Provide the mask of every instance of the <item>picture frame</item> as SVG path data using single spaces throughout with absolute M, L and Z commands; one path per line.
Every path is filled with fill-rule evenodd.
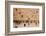
M 35 3 L 35 2 L 20 2 L 20 1 L 7 1 L 5 2 L 6 5 L 5 5 L 5 26 L 6 28 L 5 28 L 6 35 L 21 35 L 21 34 L 38 34 L 38 33 L 44 33 L 45 32 L 45 3 Z M 21 12 L 24 12 L 25 11 L 26 13 L 27 14 L 31 12 L 31 10 L 37 11 L 38 8 L 39 14 L 36 15 L 35 13 L 35 16 L 37 16 L 38 15 L 39 17 L 38 17 L 39 19 L 38 20 L 39 20 L 39 26 L 36 26 L 36 25 L 35 26 L 32 26 L 32 25 L 30 27 L 27 26 L 27 27 L 23 27 L 18 25 L 18 24 L 17 27 L 14 27 L 13 23 L 14 22 L 13 19 L 14 19 L 14 16 L 13 15 L 15 14 L 13 13 L 14 12 L 14 9 L 16 10 L 17 8 L 18 10 L 23 10 Z M 28 18 L 28 17 L 26 17 L 26 18 L 24 17 L 25 19 L 23 19 L 25 21 L 26 18 Z M 30 12 L 27 12 L 27 11 L 30 11 Z M 17 19 L 18 20 L 20 16 Z M 28 15 L 30 17 L 30 15 Z M 22 19 L 20 18 L 20 20 Z M 29 10 L 26 9 L 29 9 Z M 30 19 L 32 19 L 30 18 Z M 15 24 L 16 25 L 16 23 Z M 17 27 L 19 27 L 17 28 Z M 26 10 L 26 11 L 25 10 Z M 20 12 L 20 11 L 19 12 Z M 18 13 L 17 13 L 18 14 Z M 23 13 L 22 13 L 23 14 Z M 24 15 L 25 16 L 25 15 Z M 27 16 L 27 15 L 26 15 Z M 16 16 L 15 17 L 16 17 Z M 18 23 L 18 22 L 17 22 Z M 22 24 L 22 23 L 21 23 Z M 32 26 L 32 27 L 31 27 Z M 21 28 L 22 27 L 22 28 Z

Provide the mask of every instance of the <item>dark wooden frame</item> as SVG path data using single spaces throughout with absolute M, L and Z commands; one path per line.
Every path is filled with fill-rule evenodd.
M 6 36 L 10 35 L 14 35 L 27 34 L 33 34 L 44 33 L 45 31 L 45 3 L 41 3 L 29 2 L 25 2 L 13 1 L 5 1 L 5 31 L 6 35 L 5 33 Z M 12 32 L 8 31 L 10 30 L 9 26 L 10 27 L 9 23 L 10 25 L 10 18 L 9 13 L 10 15 L 10 10 L 8 9 L 10 9 L 9 5 L 15 5 L 13 4 L 18 4 L 31 5 L 39 5 L 40 6 L 41 4 L 42 8 L 42 21 L 43 19 L 42 24 L 42 30 L 34 31 L 22 31 L 16 32 Z

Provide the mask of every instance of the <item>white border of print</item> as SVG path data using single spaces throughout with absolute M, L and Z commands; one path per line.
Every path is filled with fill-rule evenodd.
M 31 31 L 42 30 L 42 6 L 35 6 L 29 5 L 31 6 L 21 5 L 10 5 L 10 32 L 14 32 L 21 31 Z M 22 28 L 13 28 L 13 8 L 39 8 L 39 18 L 40 24 L 39 22 L 39 27 L 32 27 L 26 28 L 28 27 Z

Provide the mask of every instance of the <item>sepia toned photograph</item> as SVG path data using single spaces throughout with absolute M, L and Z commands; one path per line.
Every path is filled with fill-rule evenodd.
M 35 6 L 27 5 L 29 6 L 23 5 L 10 5 L 10 23 L 11 27 L 10 25 L 11 31 L 32 31 L 38 30 L 42 30 L 42 6 Z M 23 29 L 24 29 L 25 30 L 23 30 Z
M 16 28 L 29 27 L 39 27 L 39 8 L 13 8 L 13 27 Z

